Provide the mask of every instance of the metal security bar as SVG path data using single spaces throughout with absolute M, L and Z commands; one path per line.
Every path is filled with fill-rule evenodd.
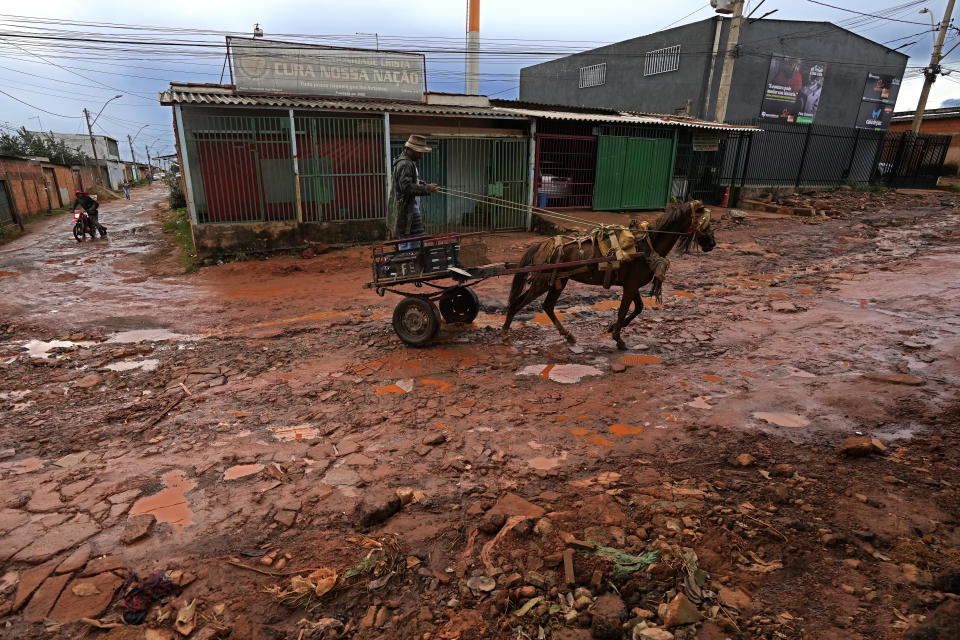
M 196 206 L 198 223 L 216 223 L 297 220 L 296 199 L 289 117 L 285 114 L 276 116 L 253 115 L 249 116 L 192 113 L 185 110 L 183 116 L 188 160 L 192 173 L 193 198 Z
M 596 168 L 597 136 L 584 136 L 545 134 L 537 134 L 536 139 L 536 156 L 535 183 L 536 205 L 545 208 L 591 207 L 593 198 L 594 178 Z
M 429 137 L 427 145 L 434 150 L 424 155 L 417 164 L 420 177 L 424 182 L 442 185 L 452 190 L 492 196 L 523 206 L 527 203 L 528 138 L 464 137 Z M 482 202 L 437 193 L 419 198 L 427 234 L 482 230 L 493 231 L 520 230 L 526 227 L 526 214 L 492 201 Z M 397 137 L 391 140 L 391 154 L 394 158 L 401 153 L 405 139 Z
M 644 76 L 654 75 L 661 73 L 670 72 L 678 70 L 680 61 L 680 52 L 681 44 L 676 45 L 652 51 L 646 53 L 644 59 Z
M 380 219 L 385 217 L 387 197 L 385 182 L 386 172 L 384 160 L 384 122 L 382 117 L 321 117 L 304 115 L 295 117 L 295 127 L 299 164 L 302 216 L 304 222 L 350 221 Z
M 754 120 L 743 124 L 755 124 L 764 130 L 752 133 L 749 144 L 742 143 L 742 137 L 732 134 L 727 138 L 720 161 L 720 184 L 728 184 L 736 176 L 747 186 L 832 186 L 849 181 L 864 184 L 874 180 L 880 180 L 893 186 L 934 186 L 942 167 L 951 136 L 919 135 L 912 138 L 901 133 L 822 125 L 802 125 Z
M 588 66 L 579 68 L 579 87 L 581 89 L 605 84 L 606 68 L 606 62 Z

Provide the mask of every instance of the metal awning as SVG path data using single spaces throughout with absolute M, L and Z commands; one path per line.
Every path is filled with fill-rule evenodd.
M 383 100 L 342 99 L 281 95 L 238 94 L 231 86 L 217 85 L 196 85 L 172 83 L 170 89 L 159 93 L 158 100 L 165 105 L 200 105 L 218 107 L 280 108 L 379 113 L 411 114 L 529 120 L 544 119 L 626 125 L 645 125 L 678 126 L 721 131 L 757 131 L 759 127 L 719 123 L 690 117 L 622 111 L 551 108 L 533 108 L 529 106 L 509 106 L 509 101 L 499 100 L 489 106 L 466 106 Z

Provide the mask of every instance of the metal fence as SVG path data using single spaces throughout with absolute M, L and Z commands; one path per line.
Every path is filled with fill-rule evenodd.
M 450 190 L 464 192 L 475 195 L 462 197 L 437 193 L 420 198 L 426 232 L 430 234 L 479 230 L 501 231 L 525 229 L 527 213 L 522 208 L 526 206 L 528 193 L 528 139 L 519 137 L 452 137 L 427 137 L 427 145 L 433 149 L 419 160 L 418 169 L 421 181 L 443 185 Z M 391 157 L 401 154 L 405 138 L 391 139 Z M 491 196 L 514 204 L 502 204 L 492 200 L 485 200 L 482 196 Z
M 305 222 L 379 219 L 386 215 L 386 171 L 384 157 L 384 124 L 382 118 L 296 116 L 295 121 L 300 177 L 302 215 Z
M 536 204 L 541 207 L 556 208 L 567 208 L 572 207 L 587 208 L 592 206 L 597 153 L 597 136 L 560 135 L 556 134 L 536 134 L 535 182 Z
M 949 146 L 950 136 L 923 135 L 915 136 L 893 132 L 820 125 L 801 125 L 754 120 L 742 123 L 759 125 L 763 130 L 750 133 L 729 133 L 721 148 L 717 181 L 720 185 L 759 186 L 825 187 L 852 181 L 860 184 L 882 181 L 893 186 L 929 187 L 935 185 Z

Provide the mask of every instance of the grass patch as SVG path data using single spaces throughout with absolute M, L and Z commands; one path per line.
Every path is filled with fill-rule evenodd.
M 161 212 L 162 230 L 173 238 L 174 242 L 180 247 L 181 251 L 179 259 L 181 265 L 186 273 L 192 273 L 199 270 L 200 263 L 196 254 L 192 236 L 189 215 L 186 208 L 180 208 Z
M 19 226 L 15 225 L 11 225 L 7 226 L 0 226 L 0 245 L 1 245 L 14 240 L 24 235 L 24 232 L 20 230 Z
M 948 191 L 955 193 L 960 193 L 960 184 L 954 183 L 952 183 L 947 187 Z

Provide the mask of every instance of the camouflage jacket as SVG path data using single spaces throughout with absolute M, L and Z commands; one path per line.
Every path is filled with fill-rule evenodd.
M 417 169 L 415 164 L 404 151 L 393 160 L 391 186 L 388 204 L 387 226 L 393 237 L 397 238 L 409 235 L 413 218 L 412 214 L 416 205 L 416 197 L 431 194 L 429 186 L 419 182 Z

